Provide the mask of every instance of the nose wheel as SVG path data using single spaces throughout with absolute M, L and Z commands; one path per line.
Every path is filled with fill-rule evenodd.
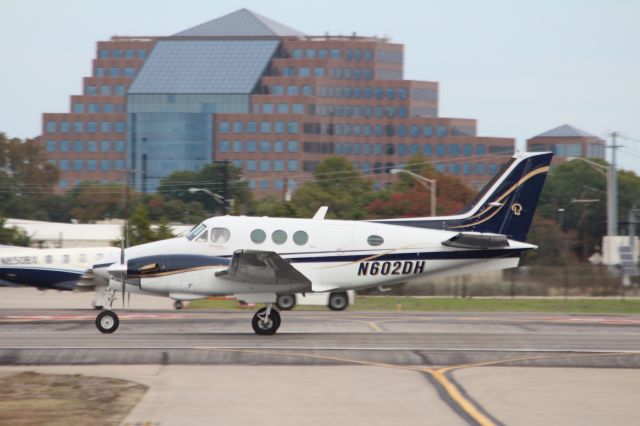
M 100 332 L 107 334 L 112 333 L 116 331 L 119 325 L 119 320 L 117 315 L 113 311 L 107 310 L 101 312 L 96 318 L 95 322 L 96 326 Z
M 259 335 L 272 335 L 276 333 L 281 323 L 281 318 L 279 312 L 272 308 L 272 304 L 268 304 L 268 306 L 257 311 L 252 320 L 252 326 L 255 333 Z

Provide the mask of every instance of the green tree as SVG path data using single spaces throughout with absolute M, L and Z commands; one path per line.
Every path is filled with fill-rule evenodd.
M 107 218 L 123 217 L 123 213 L 125 194 L 125 190 L 123 184 L 113 183 L 104 184 L 97 181 L 85 180 L 80 183 L 65 193 L 64 198 L 69 208 L 69 213 L 71 217 L 83 223 L 86 223 Z M 136 194 L 130 194 L 130 197 L 136 198 Z
M 16 138 L 9 139 L 4 133 L 0 133 L 0 215 L 27 218 L 33 218 L 34 214 L 40 212 L 39 200 L 43 195 L 52 194 L 53 190 L 59 179 L 59 173 L 57 168 L 48 163 L 40 144 L 34 139 L 23 140 Z
M 294 205 L 290 202 L 284 202 L 278 197 L 274 195 L 269 195 L 255 202 L 251 214 L 258 216 L 281 217 L 298 217 L 298 214 Z
M 373 181 L 364 178 L 345 157 L 333 156 L 322 161 L 313 173 L 314 181 L 306 183 L 294 193 L 292 203 L 298 217 L 312 217 L 319 207 L 325 205 L 329 206 L 328 217 L 344 219 L 365 219 L 365 206 L 373 196 Z
M 0 244 L 12 245 L 19 246 L 29 246 L 30 242 L 29 236 L 23 231 L 15 227 L 5 227 L 6 220 L 0 217 Z
M 126 230 L 128 243 L 129 246 L 133 246 L 137 245 L 169 238 L 173 237 L 166 220 L 161 220 L 159 226 L 155 229 L 152 228 L 147 209 L 143 203 L 137 203 L 134 207 Z M 113 245 L 120 245 L 119 241 Z
M 225 165 L 220 163 L 210 163 L 198 171 L 181 171 L 175 172 L 161 181 L 158 191 L 168 198 L 175 198 L 187 203 L 196 201 L 202 204 L 206 211 L 222 214 L 224 210 L 222 204 L 206 193 L 201 191 L 190 193 L 188 188 L 203 188 L 223 198 L 224 188 L 224 171 Z M 227 186 L 228 190 L 227 199 L 234 199 L 236 213 L 245 211 L 251 207 L 252 201 L 252 196 L 246 181 L 242 180 L 241 169 L 231 164 L 227 164 Z

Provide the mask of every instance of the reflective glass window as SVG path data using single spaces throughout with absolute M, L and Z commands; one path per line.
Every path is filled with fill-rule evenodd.
M 433 152 L 431 144 L 424 144 L 423 147 L 423 154 L 427 156 L 431 156 Z
M 255 141 L 247 141 L 246 146 L 247 152 L 257 152 L 257 142 Z
M 296 141 L 289 141 L 288 144 L 288 149 L 287 147 L 288 152 L 293 153 L 297 152 L 298 148 L 298 142 Z
M 243 131 L 243 122 L 239 121 L 237 121 L 233 123 L 233 132 L 236 133 L 242 133 Z
M 447 130 L 446 126 L 439 125 L 438 127 L 437 125 L 437 136 L 440 137 L 445 137 L 447 134 Z
M 104 171 L 109 171 L 110 169 L 110 160 L 101 160 L 101 170 Z
M 84 150 L 84 145 L 82 141 L 75 141 L 74 144 L 74 151 L 77 152 L 83 152 Z
M 87 160 L 87 171 L 95 171 L 97 167 L 97 163 L 96 160 Z
M 284 152 L 284 148 L 285 146 L 284 141 L 275 141 L 273 144 L 274 152 L 278 152 L 279 153 Z
M 451 144 L 449 147 L 449 154 L 452 156 L 458 156 L 460 153 L 460 148 L 458 144 Z
M 439 156 L 445 156 L 446 154 L 446 145 L 444 144 L 437 144 L 436 149 L 436 154 Z
M 380 236 L 376 235 L 372 235 L 367 238 L 367 243 L 372 246 L 379 246 L 383 244 L 384 243 L 384 239 Z
M 84 162 L 83 160 L 73 160 L 73 171 L 81 171 L 83 170 Z
M 274 160 L 273 165 L 273 170 L 277 172 L 281 172 L 284 171 L 284 160 Z
M 306 244 L 307 243 L 309 238 L 307 233 L 304 231 L 297 231 L 293 234 L 292 238 L 295 244 L 301 246 Z
M 243 141 L 234 141 L 233 144 L 233 152 L 238 153 L 244 152 L 243 151 Z
M 222 244 L 227 242 L 230 238 L 230 231 L 226 228 L 212 228 L 211 231 L 211 242 L 213 243 Z
M 271 164 L 270 160 L 260 160 L 260 171 L 267 172 L 265 171 L 270 171 L 270 168 Z
M 260 152 L 270 152 L 271 150 L 271 145 L 270 141 L 261 141 L 260 144 Z
M 256 160 L 247 160 L 246 164 L 247 170 L 251 172 L 256 171 Z
M 425 137 L 432 137 L 433 135 L 433 127 L 429 125 L 423 127 L 423 133 Z
M 101 151 L 104 152 L 110 152 L 111 148 L 111 142 L 106 140 L 101 142 Z
M 219 152 L 225 153 L 229 152 L 230 141 L 219 141 L 218 146 Z
M 260 125 L 260 131 L 263 133 L 270 133 L 271 131 L 271 123 L 269 122 L 261 122 Z
M 50 140 L 46 142 L 46 148 L 47 152 L 55 152 L 57 147 L 57 145 L 56 141 Z
M 228 133 L 230 129 L 230 123 L 225 121 L 221 121 L 223 122 L 219 122 L 218 128 L 220 133 Z
M 297 160 L 288 160 L 287 163 L 287 171 L 292 172 L 294 172 L 298 170 L 298 164 Z

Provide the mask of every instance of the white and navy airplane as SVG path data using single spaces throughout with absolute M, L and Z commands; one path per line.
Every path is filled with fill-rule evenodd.
M 184 300 L 190 300 L 215 296 L 233 296 L 248 303 L 266 303 L 253 317 L 252 324 L 255 334 L 273 335 L 280 327 L 281 317 L 274 304 L 279 294 L 326 292 L 341 294 L 348 290 L 392 285 L 420 278 L 460 274 L 517 267 L 522 253 L 537 247 L 525 241 L 552 157 L 552 153 L 518 153 L 511 158 L 462 213 L 453 216 L 353 221 L 323 219 L 328 207 L 322 207 L 312 219 L 232 216 L 213 217 L 204 221 L 182 236 L 123 249 L 120 258 L 105 258 L 93 266 L 93 274 L 108 282 L 104 310 L 96 317 L 96 326 L 102 333 L 112 333 L 119 327 L 119 319 L 111 307 L 116 291 L 138 292 Z

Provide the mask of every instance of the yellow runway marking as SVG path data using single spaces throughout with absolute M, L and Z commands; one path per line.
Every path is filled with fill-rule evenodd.
M 383 330 L 378 326 L 376 322 L 372 321 L 371 321 L 367 323 L 375 332 L 383 332 Z
M 379 367 L 425 373 L 431 375 L 441 386 L 454 403 L 467 415 L 482 426 L 495 426 L 494 422 L 484 414 L 468 399 L 462 393 L 461 389 L 446 377 L 446 373 L 458 369 L 479 367 L 503 364 L 520 361 L 544 359 L 553 359 L 586 357 L 637 355 L 637 353 L 622 352 L 610 353 L 579 354 L 563 355 L 547 355 L 520 357 L 451 366 L 437 369 L 406 366 L 341 357 L 323 355 L 265 350 L 235 349 L 198 347 L 202 350 L 217 350 L 231 352 L 274 355 L 279 356 L 288 356 L 324 360 L 341 362 L 350 364 Z M 376 324 L 372 322 L 368 325 Z

